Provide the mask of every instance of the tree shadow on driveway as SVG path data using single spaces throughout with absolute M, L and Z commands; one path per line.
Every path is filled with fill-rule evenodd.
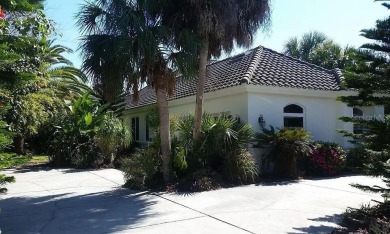
M 342 218 L 342 214 L 335 214 L 333 215 L 327 215 L 323 217 L 320 217 L 312 219 L 308 219 L 308 220 L 322 223 L 318 225 L 319 226 L 313 225 L 306 227 L 296 227 L 292 228 L 297 231 L 295 232 L 289 232 L 288 234 L 314 233 L 319 234 L 326 233 L 330 233 L 335 229 L 335 225 L 327 225 L 323 223 L 329 223 L 336 224 L 340 223 L 340 222 Z
M 76 195 L 68 193 L 35 197 L 12 197 L 4 199 L 0 201 L 0 206 L 2 210 L 0 217 L 0 228 L 5 233 L 107 233 L 139 227 L 142 221 L 157 215 L 150 207 L 156 203 L 156 199 L 152 196 L 148 196 L 144 193 L 140 194 L 131 194 L 129 190 L 122 189 L 118 189 L 113 191 L 105 192 L 90 193 L 81 195 Z

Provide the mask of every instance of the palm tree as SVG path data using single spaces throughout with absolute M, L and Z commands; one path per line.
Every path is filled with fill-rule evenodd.
M 153 1 L 101 0 L 94 3 L 90 2 L 83 6 L 78 21 L 80 26 L 88 35 L 84 37 L 82 46 L 84 57 L 83 69 L 93 77 L 93 83 L 101 85 L 108 96 L 112 97 L 121 92 L 126 84 L 132 89 L 134 102 L 138 100 L 138 91 L 140 84 L 145 83 L 150 87 L 155 89 L 159 111 L 161 151 L 163 162 L 163 176 L 165 182 L 170 182 L 172 178 L 171 159 L 171 144 L 168 102 L 168 96 L 172 95 L 174 90 L 176 73 L 179 72 L 188 78 L 194 70 L 192 66 L 197 58 L 188 52 L 188 48 L 195 48 L 193 40 L 189 40 L 190 33 L 186 32 L 174 34 L 161 24 L 162 17 L 161 13 L 150 14 L 149 12 L 154 6 Z
M 219 57 L 222 52 L 231 52 L 235 44 L 239 46 L 248 47 L 252 44 L 254 35 L 261 26 L 268 25 L 270 14 L 270 7 L 269 0 L 220 0 L 216 1 L 208 0 L 201 0 L 197 1 L 191 0 L 172 0 L 170 1 L 155 1 L 163 4 L 159 8 L 163 10 L 165 16 L 162 18 L 163 24 L 168 25 L 176 30 L 181 31 L 184 29 L 188 29 L 192 31 L 197 35 L 201 42 L 198 52 L 199 60 L 199 68 L 196 101 L 194 132 L 193 133 L 194 138 L 197 142 L 201 134 L 201 123 L 203 108 L 203 99 L 207 60 L 212 56 Z
M 301 60 L 312 63 L 319 66 L 329 69 L 339 68 L 344 69 L 350 62 L 351 55 L 356 51 L 353 47 L 347 47 L 343 48 L 328 38 L 325 34 L 315 31 L 304 34 L 301 38 L 295 37 L 289 39 L 285 44 L 283 53 Z
M 61 55 L 72 50 L 60 45 L 53 45 L 53 41 L 48 41 L 41 45 L 40 53 L 35 55 L 38 59 L 39 63 L 35 64 L 37 71 L 36 73 L 26 73 L 16 72 L 10 73 L 10 79 L 3 79 L 0 84 L 8 94 L 0 99 L 5 98 L 5 103 L 9 103 L 9 109 L 5 112 L 4 117 L 8 122 L 15 133 L 14 144 L 16 153 L 23 155 L 26 153 L 25 148 L 25 140 L 28 135 L 35 133 L 36 129 L 42 124 L 41 120 L 47 119 L 38 114 L 30 116 L 24 111 L 27 108 L 37 107 L 50 114 L 57 112 L 60 108 L 54 104 L 54 100 L 58 98 L 57 80 L 61 79 L 67 76 L 81 77 L 81 72 L 72 67 L 72 63 Z M 34 99 L 29 99 L 28 95 L 36 95 Z M 21 78 L 28 77 L 25 79 Z

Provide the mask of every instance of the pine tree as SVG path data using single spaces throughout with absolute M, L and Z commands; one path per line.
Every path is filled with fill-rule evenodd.
M 346 70 L 345 77 L 345 84 L 347 89 L 351 90 L 355 90 L 359 93 L 354 96 L 345 96 L 338 98 L 343 102 L 352 107 L 357 106 L 377 106 L 384 105 L 387 110 L 390 105 L 390 17 L 377 21 L 375 27 L 371 29 L 363 29 L 361 35 L 373 42 L 362 45 L 359 51 L 356 55 L 355 62 Z M 378 151 L 375 153 L 371 152 L 370 154 L 373 159 L 370 165 L 366 165 L 365 169 L 368 174 L 375 176 L 383 176 L 387 187 L 354 185 L 357 187 L 367 191 L 376 192 L 381 193 L 385 198 L 390 197 L 390 162 L 386 160 L 390 159 L 390 114 L 383 118 L 367 120 L 361 118 L 347 117 L 342 117 L 341 120 L 358 125 L 364 130 L 359 134 L 350 133 L 343 130 L 345 137 L 353 137 L 354 143 L 366 150 Z M 390 4 L 384 3 L 382 5 L 390 10 Z
M 343 102 L 352 107 L 357 106 L 375 106 L 384 105 L 387 112 L 390 105 L 390 26 L 390 17 L 377 21 L 375 28 L 362 30 L 362 36 L 374 41 L 370 43 L 364 44 L 356 55 L 355 61 L 347 70 L 345 74 L 345 84 L 347 89 L 357 90 L 359 95 L 351 96 L 345 96 L 338 98 Z M 348 117 L 343 117 L 341 120 L 359 125 L 365 128 L 364 134 L 356 134 L 343 132 L 346 136 L 358 139 L 360 143 L 371 149 L 378 151 L 386 150 L 390 150 L 390 118 L 386 117 L 380 119 L 366 120 L 358 118 Z M 382 4 L 389 9 L 390 5 Z

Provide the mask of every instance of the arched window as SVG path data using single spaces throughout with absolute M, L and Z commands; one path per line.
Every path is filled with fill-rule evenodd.
M 283 110 L 284 114 L 284 127 L 287 128 L 291 129 L 298 128 L 304 128 L 304 109 L 300 106 L 295 104 L 292 104 L 285 106 Z
M 353 108 L 353 117 L 356 119 L 363 118 L 364 114 L 362 110 L 358 108 Z M 358 124 L 354 124 L 353 129 L 353 133 L 356 134 L 363 134 L 364 130 L 364 127 L 363 126 Z

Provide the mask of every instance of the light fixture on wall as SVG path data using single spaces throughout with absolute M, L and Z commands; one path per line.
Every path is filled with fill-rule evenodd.
M 264 128 L 265 127 L 266 121 L 264 119 L 263 115 L 261 114 L 258 119 L 259 124 L 261 128 Z

